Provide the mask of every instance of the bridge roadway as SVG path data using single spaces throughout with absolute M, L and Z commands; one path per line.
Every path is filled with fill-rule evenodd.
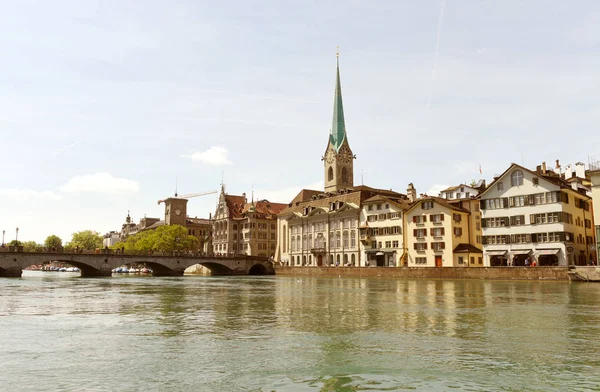
M 199 256 L 177 255 L 173 256 L 103 253 L 67 253 L 45 252 L 0 252 L 0 277 L 20 277 L 23 269 L 33 265 L 38 265 L 55 261 L 67 263 L 80 269 L 83 277 L 106 276 L 111 276 L 113 269 L 123 265 L 143 264 L 152 269 L 154 276 L 178 276 L 183 275 L 185 269 L 195 264 L 199 264 L 209 269 L 213 275 L 271 275 L 275 273 L 273 263 L 266 258 L 262 257 L 240 255 L 223 257 L 211 256 Z

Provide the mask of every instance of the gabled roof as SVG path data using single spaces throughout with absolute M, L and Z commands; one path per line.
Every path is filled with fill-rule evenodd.
M 508 172 L 515 168 L 525 171 L 552 184 L 559 186 L 562 189 L 568 189 L 573 190 L 569 183 L 553 171 L 548 171 L 545 173 L 538 173 L 515 163 L 511 163 L 511 164 L 502 174 L 497 177 L 488 185 L 486 189 L 479 194 L 478 197 L 482 196 L 491 189 L 492 189 L 493 185 L 505 177 Z
M 407 210 L 410 206 L 410 203 L 407 201 L 399 199 L 393 199 L 380 195 L 376 195 L 364 201 L 363 204 L 384 203 L 388 203 L 403 211 Z
M 301 202 L 311 200 L 313 196 L 316 196 L 322 193 L 321 191 L 305 189 L 302 189 L 298 194 L 291 202 L 291 204 L 295 204 L 297 202 Z
M 471 244 L 465 243 L 460 243 L 453 251 L 453 253 L 483 253 L 483 251 L 482 250 L 477 248 Z
M 272 203 L 267 200 L 262 200 L 252 203 L 247 203 L 244 207 L 242 214 L 246 214 L 248 212 L 252 209 L 254 209 L 254 213 L 263 218 L 274 217 L 280 213 L 283 209 L 287 207 L 287 204 L 279 203 Z
M 234 218 L 238 218 L 241 216 L 245 203 L 245 199 L 243 196 L 231 195 L 225 194 L 224 196 L 227 207 L 229 211 L 229 217 L 233 219 Z

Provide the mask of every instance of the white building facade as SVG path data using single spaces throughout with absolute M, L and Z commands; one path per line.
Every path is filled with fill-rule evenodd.
M 495 179 L 481 195 L 480 202 L 481 209 L 485 266 L 520 266 L 535 262 L 539 266 L 581 264 L 588 256 L 586 242 L 590 240 L 585 235 L 592 219 L 589 210 L 589 197 L 573 190 L 556 174 L 539 170 L 534 172 L 513 163 L 502 175 Z

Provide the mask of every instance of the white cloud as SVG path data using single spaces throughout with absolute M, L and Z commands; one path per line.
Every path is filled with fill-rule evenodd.
M 266 199 L 271 202 L 278 203 L 287 203 L 291 202 L 294 197 L 303 189 L 318 190 L 323 190 L 324 186 L 322 180 L 321 182 L 317 182 L 304 186 L 293 186 L 291 187 L 273 190 L 254 190 L 255 199 Z
M 200 161 L 207 164 L 218 166 L 220 165 L 231 164 L 228 158 L 228 151 L 226 148 L 219 146 L 214 146 L 203 152 L 196 152 L 190 155 L 184 156 L 195 161 Z
M 451 186 L 449 185 L 436 184 L 434 185 L 425 193 L 429 196 L 438 196 L 441 191 Z
M 96 174 L 75 176 L 59 189 L 64 192 L 90 192 L 114 194 L 135 193 L 139 190 L 139 184 L 135 181 L 127 179 L 114 177 L 108 173 L 94 173 Z
M 34 199 L 41 200 L 58 200 L 62 199 L 62 196 L 51 191 L 40 191 L 28 189 L 4 189 L 0 191 L 0 199 L 19 200 L 30 200 Z

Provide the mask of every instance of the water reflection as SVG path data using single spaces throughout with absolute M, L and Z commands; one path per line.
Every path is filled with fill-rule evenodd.
M 89 388 L 144 390 L 312 390 L 333 391 L 421 389 L 500 390 L 580 390 L 599 388 L 600 350 L 600 285 L 539 282 L 440 281 L 352 278 L 229 277 L 129 278 L 117 279 L 36 280 L 0 279 L 0 365 L 12 379 L 0 379 L 5 390 L 43 389 L 45 385 L 62 385 L 65 391 L 80 388 L 74 377 L 65 379 L 47 369 L 47 364 L 59 360 L 62 368 L 81 380 L 102 379 L 102 383 Z M 29 376 L 40 372 L 44 383 Z

